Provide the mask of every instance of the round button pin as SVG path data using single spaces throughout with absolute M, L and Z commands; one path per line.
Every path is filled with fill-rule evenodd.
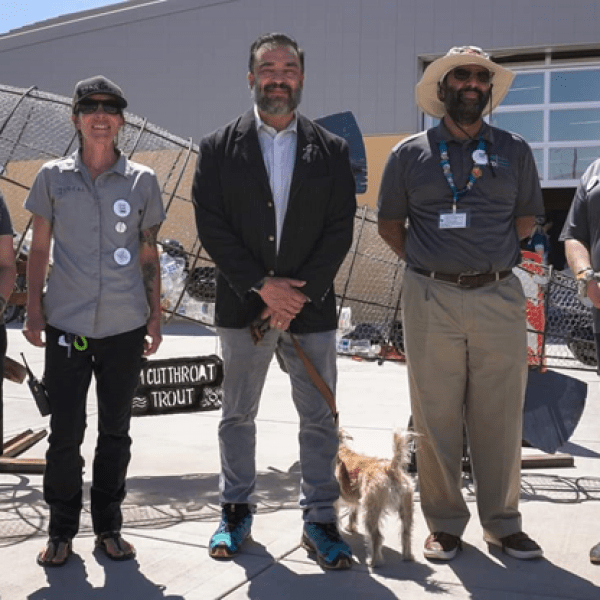
M 120 217 L 127 217 L 131 211 L 131 207 L 128 201 L 123 199 L 120 199 L 114 202 L 113 209 L 115 214 Z
M 472 154 L 473 161 L 478 165 L 486 165 L 488 161 L 488 157 L 485 151 L 486 150 L 476 149 Z
M 117 248 L 114 253 L 114 259 L 117 264 L 123 266 L 129 263 L 131 259 L 131 255 L 129 251 L 125 248 Z
M 124 222 L 120 221 L 115 226 L 116 231 L 119 233 L 125 233 L 127 230 L 127 226 Z

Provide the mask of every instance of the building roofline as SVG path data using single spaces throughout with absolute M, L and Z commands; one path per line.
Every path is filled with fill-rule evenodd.
M 63 25 L 65 24 L 88 19 L 103 15 L 125 11 L 142 7 L 146 5 L 152 5 L 169 1 L 167 0 L 124 0 L 124 1 L 96 8 L 68 13 L 10 30 L 4 33 L 0 34 L 0 40 L 32 32 Z

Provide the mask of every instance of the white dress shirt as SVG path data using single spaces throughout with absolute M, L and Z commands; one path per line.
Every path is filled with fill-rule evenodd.
M 276 218 L 276 247 L 278 252 L 284 222 L 287 210 L 290 190 L 296 155 L 297 137 L 297 119 L 296 115 L 286 129 L 279 132 L 275 129 L 265 124 L 260 117 L 255 104 L 254 110 L 259 140 L 264 162 L 267 172 L 274 202 Z

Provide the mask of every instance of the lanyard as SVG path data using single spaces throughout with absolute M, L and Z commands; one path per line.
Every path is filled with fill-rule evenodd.
M 455 184 L 449 160 L 448 150 L 446 142 L 442 141 L 438 144 L 441 157 L 440 164 L 452 193 L 453 199 L 453 212 L 456 213 L 457 201 L 471 190 L 478 178 L 482 177 L 482 171 L 480 164 L 487 164 L 487 156 L 485 150 L 485 140 L 480 136 L 477 148 L 473 153 L 474 163 L 467 182 L 463 189 L 458 190 Z

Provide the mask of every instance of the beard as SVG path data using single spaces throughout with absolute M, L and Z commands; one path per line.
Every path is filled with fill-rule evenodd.
M 471 125 L 475 123 L 480 119 L 483 112 L 490 99 L 491 89 L 485 94 L 475 88 L 464 88 L 458 91 L 449 86 L 445 86 L 445 93 L 444 103 L 447 113 L 456 123 L 464 125 Z M 477 95 L 477 99 L 465 98 L 465 92 L 475 92 Z
M 292 113 L 297 107 L 301 101 L 302 89 L 300 85 L 294 92 L 290 86 L 284 83 L 280 84 L 269 84 L 262 89 L 258 83 L 252 87 L 251 94 L 254 102 L 260 111 L 270 115 L 279 115 Z M 288 92 L 288 99 L 278 97 L 274 98 L 268 96 L 268 92 L 279 88 Z

